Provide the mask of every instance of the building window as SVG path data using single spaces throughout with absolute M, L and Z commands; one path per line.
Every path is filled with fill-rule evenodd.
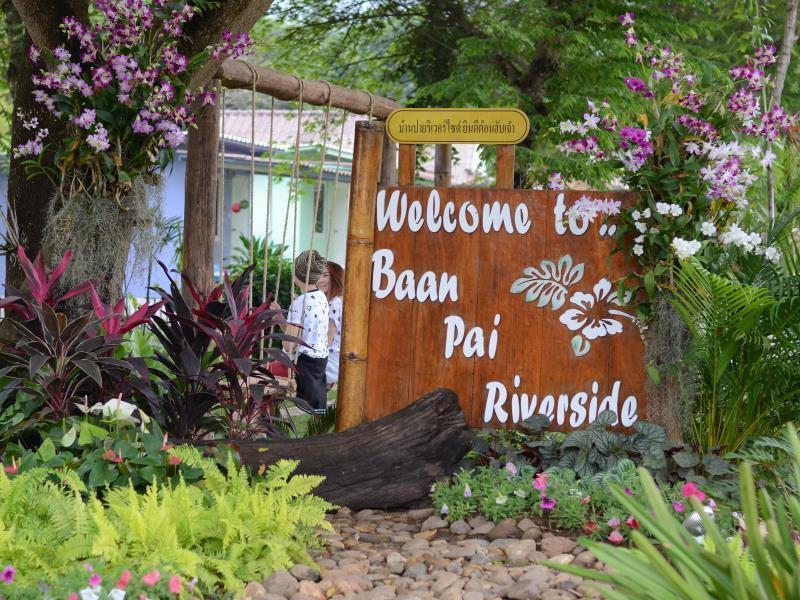
M 316 233 L 324 233 L 325 201 L 325 188 L 324 184 L 320 186 L 319 197 L 319 203 L 317 208 L 315 230 Z M 316 203 L 316 197 L 313 198 L 315 205 Z M 312 211 L 314 206 L 312 205 Z

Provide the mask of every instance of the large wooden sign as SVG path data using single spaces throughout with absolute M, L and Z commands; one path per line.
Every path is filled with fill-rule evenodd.
M 369 316 L 365 418 L 375 419 L 403 408 L 423 393 L 442 386 L 456 390 L 470 425 L 509 427 L 536 413 L 550 416 L 554 428 L 564 430 L 584 427 L 606 408 L 617 412 L 617 426 L 629 427 L 646 416 L 642 341 L 632 308 L 620 302 L 614 282 L 631 270 L 622 253 L 612 254 L 614 230 L 599 219 L 592 223 L 579 216 L 568 217 L 568 208 L 583 195 L 629 201 L 626 194 L 454 188 L 400 187 L 377 191 Z
M 392 111 L 386 122 L 386 131 L 393 140 L 401 144 L 462 143 L 505 144 L 518 144 L 526 138 L 530 129 L 529 119 L 524 111 L 515 108 L 487 109 L 402 108 Z

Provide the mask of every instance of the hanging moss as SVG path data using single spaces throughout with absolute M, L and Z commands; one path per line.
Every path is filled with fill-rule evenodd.
M 126 275 L 136 276 L 145 272 L 158 245 L 157 223 L 161 220 L 162 188 L 159 182 L 145 183 L 140 177 L 132 182 L 131 190 L 117 201 L 111 194 L 107 197 L 97 197 L 84 192 L 76 193 L 67 198 L 58 192 L 51 202 L 45 234 L 45 247 L 50 258 L 61 257 L 68 249 L 73 251 L 73 259 L 63 281 L 70 287 L 89 279 L 95 280 L 99 294 L 107 301 L 112 301 L 121 296 Z

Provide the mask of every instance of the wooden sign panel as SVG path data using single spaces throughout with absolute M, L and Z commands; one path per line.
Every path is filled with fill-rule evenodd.
M 622 253 L 612 255 L 614 230 L 597 220 L 593 223 L 580 217 L 567 218 L 567 209 L 582 195 L 630 202 L 631 195 L 594 192 L 558 192 L 461 188 L 401 187 L 378 191 L 375 209 L 375 241 L 372 265 L 365 413 L 370 420 L 395 412 L 425 392 L 441 386 L 456 390 L 471 426 L 511 427 L 533 414 L 550 415 L 553 429 L 570 430 L 587 426 L 603 409 L 615 410 L 620 428 L 647 418 L 642 343 L 633 308 L 619 303 L 614 282 L 631 270 Z
M 530 130 L 529 120 L 525 112 L 516 108 L 488 109 L 401 108 L 393 111 L 386 120 L 386 131 L 393 140 L 402 144 L 460 143 L 517 144 L 526 138 Z

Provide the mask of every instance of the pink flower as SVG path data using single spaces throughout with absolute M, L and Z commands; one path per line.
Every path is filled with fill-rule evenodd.
M 553 172 L 548 180 L 546 188 L 553 190 L 562 190 L 566 189 L 566 185 L 564 180 L 561 174 L 557 172 Z
M 615 529 L 620 526 L 621 520 L 615 517 L 614 517 L 608 521 L 608 525 L 611 529 Z
M 624 538 L 622 534 L 615 530 L 613 531 L 612 531 L 608 538 L 610 542 L 614 543 L 615 544 L 619 544 L 623 542 Z
M 169 591 L 174 594 L 180 594 L 182 585 L 181 584 L 181 578 L 177 575 L 172 575 L 169 580 Z
M 589 494 L 581 499 L 581 504 L 584 505 L 588 504 L 590 501 L 591 500 L 591 496 Z
M 178 456 L 173 454 L 170 454 L 167 459 L 167 462 L 172 466 L 176 466 L 180 465 L 182 461 L 181 457 Z
M 124 590 L 132 578 L 132 574 L 128 569 L 121 574 L 119 579 L 116 584 L 116 587 L 119 589 Z
M 95 573 L 90 576 L 89 581 L 89 586 L 92 587 L 97 587 L 102 583 L 102 579 L 100 575 L 99 575 Z
M 142 582 L 148 586 L 152 587 L 156 585 L 160 579 L 160 574 L 158 570 L 154 570 L 142 576 Z
M 682 490 L 682 495 L 686 498 L 696 497 L 701 503 L 706 497 L 705 493 L 698 489 L 696 485 L 692 482 L 688 482 L 683 485 Z
M 596 522 L 590 519 L 584 527 L 583 531 L 588 535 L 592 533 L 593 533 L 597 526 Z
M 15 474 L 19 471 L 19 466 L 16 462 L 16 461 L 15 457 L 12 457 L 12 463 L 11 465 L 3 466 L 4 471 L 9 474 Z
M 40 50 L 34 45 L 30 45 L 28 52 L 28 57 L 30 61 L 34 64 L 38 64 L 40 60 L 41 54 Z
M 547 511 L 551 510 L 557 505 L 557 500 L 549 498 L 546 494 L 542 493 L 540 496 L 540 503 L 539 505 L 541 509 Z
M 672 506 L 674 511 L 678 513 L 683 513 L 685 509 L 685 508 L 684 504 L 678 501 L 673 501 Z
M 627 526 L 632 528 L 636 528 L 640 527 L 638 522 L 632 514 L 625 522 Z
M 633 492 L 629 487 L 625 487 L 624 489 L 624 493 L 629 496 L 632 497 L 634 496 Z
M 618 16 L 622 26 L 630 26 L 634 25 L 635 13 L 631 12 L 628 12 Z
M 74 593 L 72 593 L 68 596 L 68 600 L 80 600 L 78 594 Z
M 0 581 L 6 584 L 10 584 L 13 583 L 16 573 L 16 569 L 11 565 L 7 565 L 0 573 Z
M 548 486 L 548 481 L 549 473 L 536 473 L 535 479 L 532 483 L 534 489 L 542 491 L 546 490 Z

